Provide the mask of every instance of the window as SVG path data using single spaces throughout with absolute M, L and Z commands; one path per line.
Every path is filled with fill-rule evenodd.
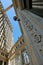
M 29 64 L 30 63 L 29 56 L 27 51 L 24 51 L 23 54 L 23 63 L 25 64 Z
M 22 44 L 22 41 L 20 41 L 20 44 Z
M 32 0 L 29 0 L 29 9 L 33 8 L 32 7 Z
M 32 0 L 32 12 L 39 16 L 43 17 L 43 0 Z
M 26 8 L 26 0 L 24 0 L 24 8 Z
M 5 62 L 4 62 L 4 65 L 8 64 Z
M 23 44 L 24 43 L 24 39 L 22 39 Z
M 24 9 L 26 9 L 37 15 L 41 17 L 43 17 L 43 0 L 23 0 L 24 4 Z
M 2 61 L 0 59 L 0 65 L 2 65 Z
M 2 53 L 0 54 L 4 56 L 4 53 Z
M 31 9 L 32 7 L 32 0 L 28 0 L 27 2 L 27 0 L 23 0 L 24 2 L 24 8 L 27 9 Z

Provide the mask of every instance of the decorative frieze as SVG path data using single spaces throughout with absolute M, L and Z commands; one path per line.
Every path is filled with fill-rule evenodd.
M 36 58 L 38 54 L 39 55 L 38 58 L 39 59 L 41 60 L 38 61 L 41 62 L 39 61 L 42 60 L 43 52 L 43 47 L 41 50 L 39 46 L 41 46 L 42 43 L 43 45 L 43 34 L 40 33 L 43 33 L 42 26 L 41 28 L 42 22 L 43 20 L 39 17 L 35 15 L 34 15 L 30 12 L 26 10 L 21 10 L 23 11 L 19 10 L 19 16 L 21 17 L 19 17 L 21 21 L 25 31 L 30 40 L 32 46 L 36 54 Z M 41 59 L 40 58 L 40 57 L 41 55 Z M 40 22 L 41 20 L 41 24 Z M 32 14 L 32 15 L 31 16 L 31 14 Z M 38 29 L 38 27 L 39 27 L 39 28 Z
M 41 41 L 41 35 L 39 33 L 35 32 L 32 33 L 32 37 L 33 37 L 35 42 L 38 43 L 42 42 Z
M 27 31 L 28 32 L 29 32 L 32 37 L 32 39 L 35 41 L 33 42 L 40 43 L 41 42 L 41 38 L 42 38 L 40 33 L 39 33 L 37 28 L 33 25 L 31 20 L 27 17 L 25 15 L 24 11 L 22 11 L 20 12 L 21 16 L 21 17 L 23 21 L 24 26 Z
M 28 51 L 25 50 L 22 54 L 23 58 L 23 64 L 29 64 L 30 62 Z

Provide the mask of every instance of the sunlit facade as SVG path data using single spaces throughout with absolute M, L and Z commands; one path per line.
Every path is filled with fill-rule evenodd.
M 7 64 L 6 63 L 5 59 L 7 59 L 8 53 L 10 51 L 14 44 L 13 38 L 11 32 L 12 32 L 12 28 L 7 16 L 6 15 L 4 12 L 4 11 L 1 1 L 0 3 L 0 61 L 1 59 L 0 65 L 3 63 L 3 64 Z M 5 61 L 5 62 L 4 63 L 4 61 Z
M 43 65 L 43 14 L 42 16 L 43 12 L 43 1 L 42 0 L 38 1 L 40 0 L 12 0 L 12 4 L 8 7 L 5 9 L 4 10 L 2 5 L 0 1 L 0 52 L 1 50 L 0 57 L 0 65 Z M 14 43 L 11 32 L 12 32 L 12 27 L 6 14 L 7 11 L 11 8 L 13 7 L 16 13 L 16 17 L 15 15 L 13 18 L 15 22 L 18 21 L 22 34 L 22 36 L 18 38 L 17 42 L 14 44 Z
M 25 63 L 25 65 L 43 65 L 43 1 L 41 0 L 12 0 L 14 5 L 14 8 L 16 12 L 16 16 L 14 16 L 14 20 L 16 21 L 17 19 L 19 23 L 22 30 L 22 34 L 23 32 L 25 39 L 24 37 L 27 47 L 28 45 L 28 49 L 29 55 L 28 53 L 30 60 L 29 58 L 29 63 Z M 26 61 L 27 62 L 25 59 L 24 63 Z M 24 55 L 26 58 L 25 54 Z

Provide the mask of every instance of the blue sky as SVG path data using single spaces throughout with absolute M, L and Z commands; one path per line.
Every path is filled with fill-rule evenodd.
M 22 32 L 21 34 L 20 28 L 18 22 L 19 21 L 14 21 L 13 18 L 16 14 L 13 8 L 13 7 L 5 13 L 7 14 L 7 15 L 12 25 L 13 29 L 12 35 L 13 35 L 14 40 L 15 44 L 20 36 L 21 38 Z M 4 8 L 5 9 L 12 4 L 12 1 L 10 0 L 1 0 L 2 4 L 3 4 Z

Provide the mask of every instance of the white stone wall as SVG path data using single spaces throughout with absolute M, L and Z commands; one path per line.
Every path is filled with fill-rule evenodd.
M 17 10 L 18 14 L 18 18 L 20 18 L 20 22 L 23 28 L 22 28 L 25 35 L 26 35 L 30 42 L 30 44 L 32 47 L 34 51 L 34 53 L 39 63 L 39 65 L 43 64 L 43 19 L 40 17 L 32 13 L 27 10 Z M 28 44 L 29 44 L 29 43 L 28 42 Z
M 1 40 L 0 44 L 3 48 L 3 45 L 7 50 L 9 52 L 14 44 L 14 41 L 12 37 L 12 31 L 10 25 L 10 23 L 8 19 L 6 14 L 3 14 L 3 12 L 1 10 L 3 10 L 3 7 L 0 1 L 0 38 Z M 5 47 L 5 45 L 6 45 L 6 46 Z
M 21 57 L 22 56 L 18 55 L 15 57 L 12 56 L 12 58 L 14 59 L 10 60 L 11 58 L 9 59 L 10 61 L 10 64 L 7 65 L 22 65 Z
M 8 51 L 9 52 L 14 44 L 14 39 L 13 41 L 12 33 L 9 26 L 5 20 L 5 34 L 7 43 L 6 41 L 6 47 Z

